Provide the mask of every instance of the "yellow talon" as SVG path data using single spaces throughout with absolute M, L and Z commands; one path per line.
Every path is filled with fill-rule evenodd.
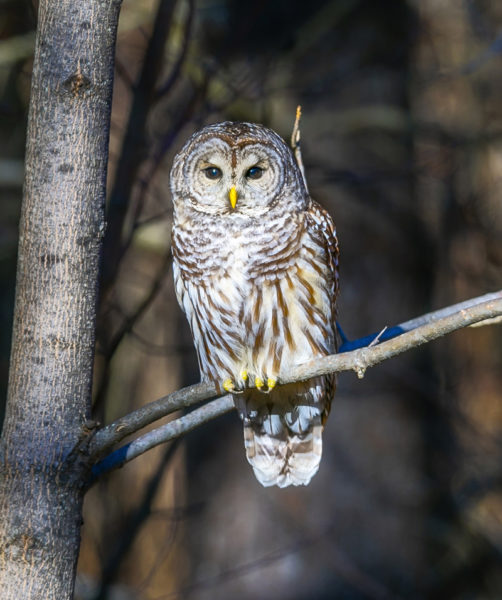
M 276 380 L 272 378 L 268 378 L 267 381 L 267 385 L 270 391 L 272 389 L 276 386 L 277 381 Z
M 264 385 L 264 381 L 259 377 L 256 377 L 255 380 L 255 386 L 257 389 L 261 389 Z
M 223 382 L 223 389 L 227 392 L 232 392 L 235 388 L 233 381 L 229 378 Z
M 247 381 L 248 379 L 248 372 L 246 370 L 242 370 L 240 374 L 240 376 L 243 381 Z

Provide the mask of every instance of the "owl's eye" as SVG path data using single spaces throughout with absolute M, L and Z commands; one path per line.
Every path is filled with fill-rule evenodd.
M 222 175 L 222 171 L 218 167 L 212 166 L 210 166 L 203 169 L 203 170 L 205 174 L 208 179 L 215 180 L 220 179 Z
M 264 169 L 258 166 L 253 166 L 247 171 L 245 176 L 246 178 L 256 180 L 261 178 L 263 174 L 264 170 Z

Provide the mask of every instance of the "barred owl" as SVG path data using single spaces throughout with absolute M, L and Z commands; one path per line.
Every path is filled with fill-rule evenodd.
M 177 298 L 188 319 L 196 348 L 202 379 L 212 381 L 231 394 L 243 422 L 246 455 L 258 480 L 265 486 L 307 485 L 318 469 L 322 450 L 322 430 L 335 389 L 334 376 L 320 376 L 304 382 L 275 386 L 281 373 L 287 373 L 295 365 L 336 352 L 335 306 L 338 289 L 338 246 L 333 222 L 328 213 L 309 197 L 299 168 L 290 149 L 276 133 L 260 125 L 235 122 L 224 122 L 206 127 L 192 136 L 175 158 L 171 173 L 171 188 L 174 206 L 172 241 L 174 278 Z

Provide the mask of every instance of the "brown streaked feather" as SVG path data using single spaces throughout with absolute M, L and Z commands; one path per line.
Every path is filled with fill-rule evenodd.
M 313 337 L 309 330 L 304 330 L 304 334 L 315 356 L 323 355 L 328 354 L 327 350 L 325 346 L 318 343 Z
M 308 296 L 308 301 L 315 304 L 315 296 L 314 289 L 310 283 L 306 281 L 305 276 L 305 272 L 299 267 L 297 267 L 297 282 L 303 287 L 304 287 L 307 292 Z
M 275 306 L 272 310 L 271 320 L 272 326 L 272 330 L 274 337 L 278 337 L 280 332 L 279 329 L 278 316 L 277 309 Z
M 256 299 L 252 313 L 253 314 L 253 318 L 255 322 L 258 322 L 260 318 L 260 314 L 262 302 L 262 295 L 260 291 L 257 291 L 256 295 Z
M 280 372 L 281 361 L 282 355 L 282 349 L 283 347 L 279 340 L 276 340 L 274 344 L 271 347 L 269 353 L 269 358 L 272 362 L 272 367 L 273 371 L 277 373 Z
M 277 301 L 279 309 L 282 315 L 285 319 L 287 319 L 289 315 L 289 310 L 286 302 L 285 301 L 281 288 L 280 283 L 276 283 L 275 286 Z
M 336 314 L 336 302 L 339 288 L 338 275 L 338 269 L 339 249 L 335 226 L 332 218 L 327 211 L 316 202 L 311 200 L 307 213 L 307 220 L 309 229 L 313 235 L 318 238 L 325 250 L 327 260 L 332 279 L 332 307 L 333 325 L 335 324 Z
M 308 256 L 305 260 L 313 270 L 317 272 L 319 275 L 323 276 L 324 274 L 324 270 L 322 266 L 316 262 L 314 258 L 308 258 Z
M 252 351 L 252 357 L 255 362 L 263 348 L 263 341 L 265 330 L 265 324 L 262 322 L 259 327 L 255 337 L 254 344 Z
M 288 273 L 285 278 L 289 288 L 292 292 L 295 288 L 295 286 L 289 273 Z
M 288 320 L 284 317 L 282 323 L 285 340 L 290 350 L 293 351 L 295 350 L 297 346 L 296 343 L 293 338 L 289 325 Z

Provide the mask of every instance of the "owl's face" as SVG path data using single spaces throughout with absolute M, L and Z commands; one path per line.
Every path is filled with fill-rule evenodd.
M 298 170 L 289 149 L 278 135 L 262 126 L 243 123 L 231 123 L 227 122 L 209 126 L 194 135 L 175 159 L 171 176 L 174 201 L 189 203 L 196 211 L 213 215 L 236 215 L 259 216 L 271 209 L 283 195 L 283 190 L 298 179 Z

